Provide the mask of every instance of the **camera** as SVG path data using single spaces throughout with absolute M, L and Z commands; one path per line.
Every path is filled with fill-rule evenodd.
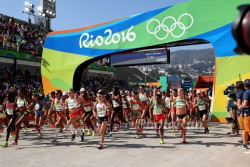
M 223 92 L 225 96 L 226 94 L 227 96 L 235 101 L 236 101 L 236 95 L 237 91 L 235 86 L 233 84 L 229 85 Z
M 38 94 L 38 100 L 43 100 L 44 99 L 44 95 L 42 94 Z
M 236 53 L 245 54 L 250 54 L 250 5 L 242 5 L 238 7 L 238 9 L 240 12 L 239 16 L 237 18 L 234 22 L 233 24 L 232 31 L 234 37 L 237 42 L 237 46 L 235 49 Z

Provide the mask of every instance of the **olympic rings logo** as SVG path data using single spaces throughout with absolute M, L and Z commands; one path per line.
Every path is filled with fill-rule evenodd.
M 188 14 L 189 13 L 185 13 L 180 16 L 179 17 L 177 21 L 173 16 L 168 16 L 163 19 L 161 23 L 158 19 L 151 19 L 147 24 L 147 30 L 149 34 L 155 35 L 155 36 L 158 40 L 162 40 L 166 39 L 169 35 L 169 34 L 173 36 L 174 38 L 178 38 L 183 36 L 187 29 L 191 28 L 191 27 L 193 24 L 193 19 L 192 15 Z M 186 25 L 182 22 L 181 21 L 182 18 L 188 19 L 191 21 L 189 25 Z M 163 37 L 160 37 L 159 34 L 162 34 L 161 31 L 164 31 L 164 33 Z M 155 26 L 156 24 L 156 28 Z M 152 28 L 153 26 L 153 30 Z

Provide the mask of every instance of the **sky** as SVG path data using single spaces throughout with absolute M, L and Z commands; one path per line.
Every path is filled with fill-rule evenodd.
M 51 20 L 51 26 L 53 30 L 63 30 L 84 27 L 104 22 L 121 18 L 153 10 L 187 1 L 189 0 L 56 0 L 56 18 Z M 23 20 L 28 21 L 28 15 L 23 12 L 25 8 L 25 1 L 35 4 L 35 14 L 38 15 L 38 6 L 40 6 L 40 0 L 0 0 L 1 6 L 0 13 L 17 18 Z
M 104 22 L 117 19 L 122 18 L 141 13 L 165 7 L 184 2 L 188 1 L 190 0 L 56 0 L 56 18 L 52 19 L 51 23 L 51 27 L 54 31 L 59 30 L 64 30 L 76 28 L 80 28 Z M 25 8 L 25 1 L 35 4 L 35 15 L 38 15 L 38 9 L 37 9 L 40 5 L 40 0 L 0 0 L 1 8 L 0 13 L 16 18 L 27 21 L 29 16 L 23 12 Z M 211 45 L 202 45 L 198 48 L 206 48 Z M 193 47 L 189 46 L 190 50 Z M 178 49 L 183 48 L 182 46 Z M 193 48 L 195 49 L 198 47 Z

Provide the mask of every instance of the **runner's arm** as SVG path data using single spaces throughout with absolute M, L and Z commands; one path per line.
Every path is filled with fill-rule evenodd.
M 97 113 L 96 108 L 96 104 L 94 104 L 93 107 L 93 116 L 96 117 Z
M 67 98 L 63 104 L 63 106 L 64 110 L 68 110 L 68 105 L 67 100 L 68 100 Z

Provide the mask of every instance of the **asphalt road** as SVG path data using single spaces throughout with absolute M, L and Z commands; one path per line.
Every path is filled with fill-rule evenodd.
M 210 134 L 204 134 L 202 129 L 189 129 L 187 135 L 188 144 L 183 144 L 179 133 L 173 134 L 167 128 L 165 131 L 165 144 L 159 144 L 160 140 L 156 135 L 155 131 L 151 129 L 145 129 L 143 136 L 139 139 L 135 139 L 135 129 L 122 129 L 118 132 L 115 132 L 112 138 L 105 137 L 105 147 L 102 151 L 97 149 L 100 138 L 99 136 L 85 136 L 85 141 L 80 143 L 80 137 L 76 135 L 76 140 L 73 142 L 70 141 L 70 135 L 69 131 L 59 134 L 59 143 L 55 144 L 50 142 L 53 138 L 54 129 L 44 128 L 43 133 L 43 139 L 36 139 L 37 133 L 29 129 L 26 134 L 20 132 L 20 140 L 18 146 L 11 146 L 7 148 L 0 147 L 0 167 L 68 167 L 76 167 L 74 166 L 85 167 L 99 166 L 106 167 L 142 167 L 175 166 L 196 167 L 242 167 L 246 166 L 249 167 L 250 163 L 250 155 L 244 153 L 244 151 L 236 146 L 241 138 L 239 137 L 225 134 L 230 131 L 230 126 L 226 124 L 210 123 Z M 0 141 L 2 144 L 5 138 L 5 133 L 1 133 Z M 13 142 L 12 138 L 9 143 Z

